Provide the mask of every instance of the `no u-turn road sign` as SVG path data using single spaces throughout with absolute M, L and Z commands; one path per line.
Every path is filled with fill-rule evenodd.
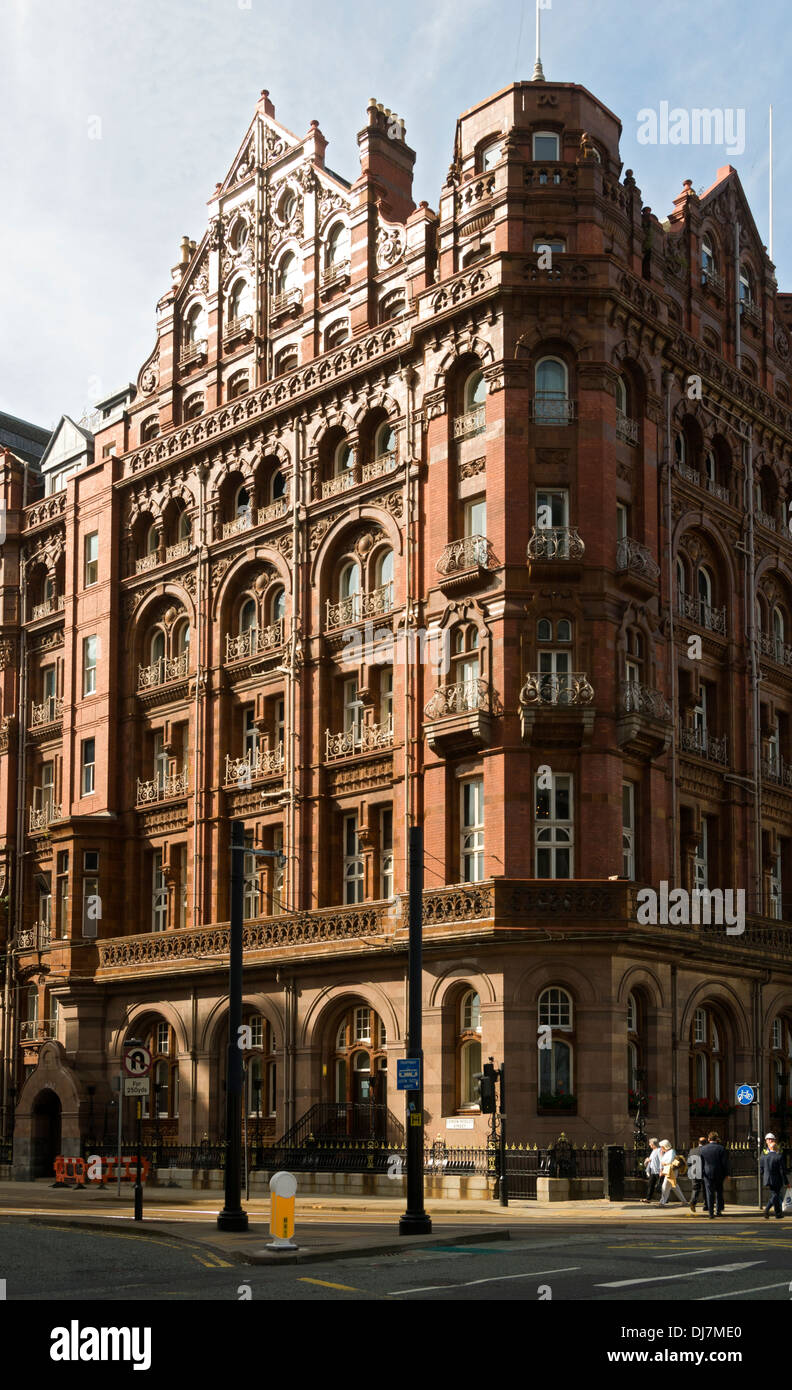
M 125 1072 L 129 1077 L 142 1078 L 148 1076 L 152 1062 L 151 1052 L 145 1045 L 136 1044 L 124 1052 L 122 1064 Z

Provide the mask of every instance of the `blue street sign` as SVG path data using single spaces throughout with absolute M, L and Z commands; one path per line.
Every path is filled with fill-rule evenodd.
M 737 1088 L 736 1097 L 738 1102 L 742 1105 L 749 1105 L 755 1102 L 755 1093 L 754 1088 L 746 1084 L 744 1084 Z
M 397 1060 L 396 1066 L 397 1076 L 397 1090 L 415 1091 L 420 1089 L 421 1081 L 421 1064 L 419 1059 Z

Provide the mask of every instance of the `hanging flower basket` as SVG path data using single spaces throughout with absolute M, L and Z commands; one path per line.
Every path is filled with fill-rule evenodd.
M 724 1102 L 705 1098 L 698 1098 L 691 1101 L 690 1106 L 690 1115 L 704 1117 L 727 1117 L 735 1112 L 735 1107 Z

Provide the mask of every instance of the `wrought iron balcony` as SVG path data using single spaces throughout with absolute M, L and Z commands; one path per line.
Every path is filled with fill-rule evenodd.
M 64 702 L 61 697 L 49 696 L 41 704 L 31 703 L 31 727 L 38 727 L 58 722 L 62 719 Z
M 322 499 L 327 498 L 346 491 L 358 484 L 360 480 L 359 471 L 356 465 L 345 470 L 344 472 L 322 482 Z
M 259 654 L 275 651 L 284 644 L 284 620 L 280 618 L 277 622 L 261 629 L 252 628 L 235 636 L 226 634 L 226 663 L 252 657 Z
M 274 317 L 293 309 L 301 308 L 303 301 L 303 291 L 298 287 L 276 294 L 271 301 L 271 316 Z
M 726 633 L 726 610 L 725 606 L 719 609 L 712 608 L 702 600 L 687 594 L 677 593 L 677 613 L 682 617 L 701 627 L 725 637 Z
M 442 756 L 452 755 L 484 746 L 490 742 L 493 717 L 502 715 L 503 709 L 499 697 L 489 682 L 481 678 L 474 678 L 437 688 L 424 708 L 425 734 L 430 748 Z
M 576 403 L 562 392 L 555 392 L 546 391 L 537 392 L 531 404 L 531 415 L 535 424 L 550 426 L 565 426 L 574 420 Z
M 626 573 L 643 580 L 653 586 L 657 583 L 660 573 L 660 568 L 648 547 L 628 537 L 623 537 L 617 542 L 616 567 L 620 573 Z
M 154 551 L 136 560 L 135 569 L 136 574 L 140 574 L 151 570 L 156 567 L 160 563 L 158 551 Z
M 697 486 L 701 486 L 701 477 L 700 472 L 681 461 L 677 461 L 676 466 L 677 470 L 682 478 Z
M 777 531 L 777 521 L 774 516 L 758 508 L 755 510 L 755 518 L 758 524 L 771 531 Z
M 57 1019 L 37 1020 L 23 1020 L 20 1024 L 20 1042 L 44 1041 L 51 1038 L 55 1038 L 57 1034 Z
M 436 565 L 437 572 L 444 576 L 463 573 L 473 570 L 492 570 L 497 567 L 498 562 L 494 551 L 488 539 L 484 536 L 474 535 L 451 542 L 444 549 Z
M 324 268 L 321 273 L 321 283 L 322 287 L 329 287 L 349 279 L 350 275 L 350 260 L 346 260 L 333 262 Z
M 630 445 L 637 446 L 639 442 L 639 422 L 629 417 L 621 411 L 617 411 L 616 424 L 616 435 L 617 439 Z
M 638 714 L 665 724 L 670 723 L 672 718 L 671 706 L 659 690 L 648 687 L 636 681 L 622 681 L 620 687 L 619 710 L 625 714 Z
M 257 525 L 261 526 L 267 523 L 281 518 L 285 516 L 289 509 L 289 498 L 285 496 L 277 499 L 265 507 L 257 509 Z
M 771 782 L 781 786 L 792 788 L 792 767 L 778 754 L 777 756 L 761 759 L 761 775 L 763 780 Z
M 160 658 L 149 666 L 139 666 L 138 683 L 138 692 L 159 687 L 185 678 L 188 674 L 189 664 L 189 652 L 185 651 L 175 658 Z
M 18 949 L 23 950 L 47 949 L 51 944 L 52 931 L 50 923 L 43 921 L 37 921 L 31 926 L 23 928 L 19 931 L 16 937 L 16 945 Z
M 772 635 L 760 632 L 758 636 L 759 649 L 761 654 L 769 657 L 781 665 L 792 667 L 792 647 Z
M 190 553 L 192 546 L 192 538 L 186 537 L 167 547 L 165 557 L 167 562 L 182 558 Z
M 460 713 L 466 713 L 474 711 L 490 711 L 492 702 L 491 686 L 484 679 L 476 678 L 437 688 L 424 709 L 425 720 L 432 721 Z
M 45 600 L 41 603 L 33 606 L 31 616 L 33 621 L 49 616 L 62 611 L 65 609 L 65 595 L 57 595 Z
M 251 510 L 248 508 L 242 512 L 232 520 L 223 524 L 222 529 L 222 539 L 226 539 L 246 531 L 252 528 L 253 523 Z
M 703 286 L 710 288 L 718 297 L 723 298 L 725 293 L 725 284 L 723 276 L 713 267 L 703 268 L 701 277 Z
M 46 831 L 51 823 L 61 820 L 61 806 L 50 801 L 46 801 L 40 806 L 30 806 L 29 811 L 29 831 L 33 833 Z
M 711 734 L 705 729 L 680 725 L 680 747 L 682 752 L 694 754 L 711 762 L 724 766 L 728 766 L 727 737 L 718 738 Z
M 719 499 L 727 503 L 731 503 L 731 494 L 729 488 L 716 482 L 713 478 L 706 477 L 706 488 L 709 493 Z
M 244 788 L 259 780 L 282 775 L 284 768 L 284 747 L 282 741 L 273 748 L 261 748 L 242 757 L 225 756 L 225 787 Z
M 186 344 L 181 350 L 179 358 L 179 365 L 183 368 L 192 366 L 207 357 L 208 340 L 204 339 L 192 343 Z
M 326 626 L 328 630 L 351 625 L 360 621 L 361 615 L 361 595 L 353 594 L 337 602 L 327 601 L 327 610 Z
M 136 803 L 138 807 L 166 800 L 182 798 L 187 796 L 189 780 L 188 769 L 165 776 L 158 776 L 149 780 L 137 779 L 137 788 Z
M 393 742 L 393 726 L 392 717 L 381 723 L 362 723 L 341 732 L 335 733 L 326 729 L 326 761 L 341 758 L 345 758 L 391 746 Z
M 740 304 L 741 314 L 743 321 L 749 323 L 753 326 L 759 328 L 761 325 L 761 312 L 759 307 L 755 301 L 751 299 L 742 299 Z
M 229 318 L 226 322 L 223 336 L 225 342 L 244 336 L 253 332 L 253 318 L 251 314 L 243 314 L 238 316 Z
M 359 595 L 361 616 L 365 619 L 381 615 L 390 612 L 393 607 L 393 585 L 390 581 L 370 592 Z
M 461 440 L 485 433 L 486 422 L 486 408 L 483 404 L 453 419 L 453 436 L 455 440 Z
M 590 705 L 594 697 L 594 691 L 585 673 L 580 672 L 558 673 L 532 672 L 526 674 L 526 680 L 520 692 L 519 701 L 521 705 L 532 705 L 543 704 L 557 706 L 575 706 Z
M 549 560 L 580 561 L 585 553 L 585 545 L 576 528 L 564 527 L 550 527 L 548 528 L 535 528 L 528 543 L 527 556 L 529 561 Z
M 361 473 L 361 481 L 366 482 L 381 476 L 394 472 L 398 465 L 398 456 L 397 451 L 393 450 L 380 455 L 370 462 L 363 465 Z

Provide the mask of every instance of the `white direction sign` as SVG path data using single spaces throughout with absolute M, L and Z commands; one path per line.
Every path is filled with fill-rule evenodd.
M 124 1052 L 123 1057 L 123 1069 L 129 1077 L 147 1077 L 152 1063 L 152 1058 L 150 1050 L 142 1044 L 137 1044 Z
M 150 1092 L 150 1081 L 149 1077 L 124 1077 L 124 1095 L 127 1097 L 137 1097 L 148 1096 Z

